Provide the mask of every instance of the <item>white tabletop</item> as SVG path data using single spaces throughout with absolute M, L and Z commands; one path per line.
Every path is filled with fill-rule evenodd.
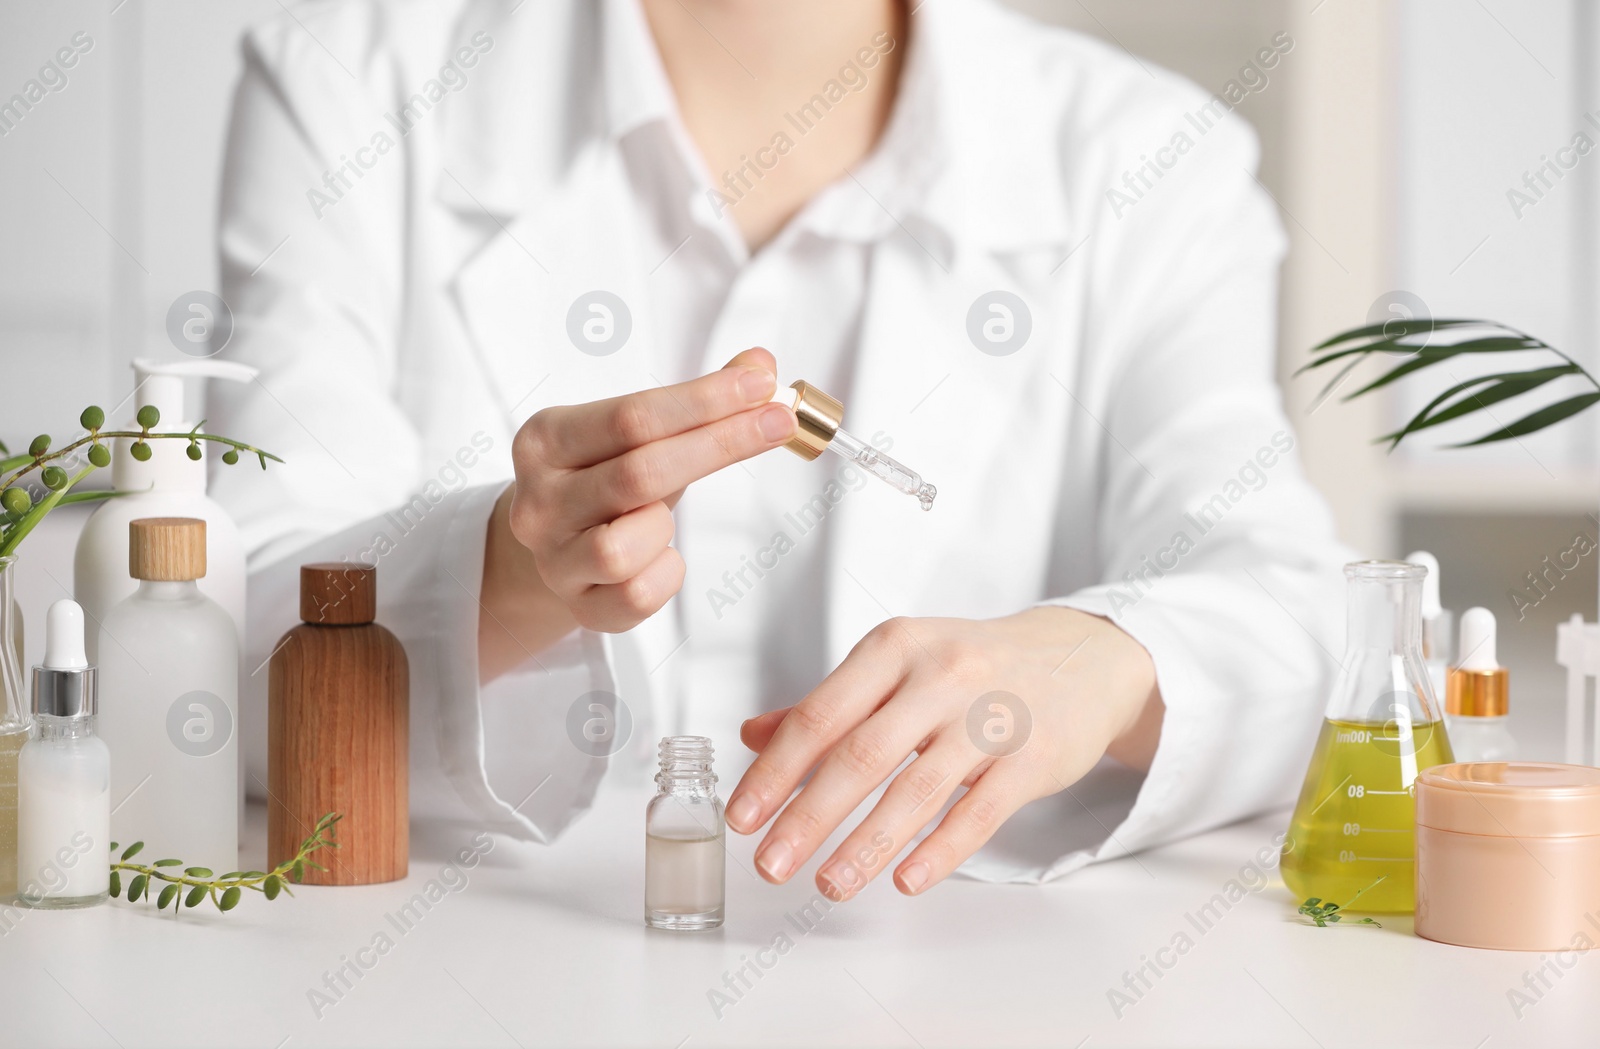
M 1416 938 L 1409 917 L 1383 920 L 1383 927 L 1312 927 L 1297 921 L 1288 891 L 1275 881 L 1206 916 L 1201 911 L 1282 828 L 1286 816 L 1269 817 L 1085 871 L 1041 888 L 951 880 L 921 899 L 903 899 L 884 880 L 813 922 L 797 917 L 814 892 L 808 876 L 782 888 L 758 880 L 750 866 L 753 840 L 730 835 L 727 924 L 712 933 L 659 933 L 642 925 L 643 795 L 610 787 L 593 810 L 553 847 L 493 838 L 464 878 L 444 868 L 475 836 L 469 829 L 414 826 L 410 876 L 403 882 L 358 888 L 305 887 L 272 903 L 252 893 L 228 915 L 204 906 L 176 917 L 125 900 L 78 912 L 30 912 L 0 940 L 0 1046 L 440 1046 L 986 1045 L 1407 1046 L 1593 1046 L 1600 1042 L 1600 952 L 1550 959 L 1548 991 L 1523 982 L 1547 957 L 1454 948 Z M 415 919 L 391 918 L 432 879 L 443 897 Z M 749 961 L 770 963 L 735 1000 L 723 978 Z M 255 807 L 245 862 L 260 865 L 265 812 Z M 1128 991 L 1124 976 L 1147 962 L 1150 988 Z M 325 976 L 341 968 L 359 975 L 346 990 Z M 729 996 L 719 1018 L 707 993 L 715 987 Z M 1527 995 L 1520 1017 L 1507 992 Z M 1119 1017 L 1108 991 L 1126 993 Z
M 781 889 L 757 879 L 750 865 L 755 840 L 729 835 L 728 922 L 721 931 L 693 934 L 650 931 L 642 924 L 644 792 L 608 785 L 595 807 L 552 847 L 494 838 L 471 870 L 445 869 L 476 837 L 475 830 L 413 824 L 410 876 L 403 882 L 360 888 L 304 887 L 271 903 L 251 893 L 228 915 L 206 906 L 174 916 L 122 901 L 80 912 L 26 912 L 10 931 L 0 925 L 0 1049 L 93 1046 L 148 1047 L 471 1046 L 1003 1046 L 1449 1047 L 1600 1046 L 1600 955 L 1496 953 L 1440 945 L 1412 936 L 1410 917 L 1382 919 L 1383 929 L 1302 925 L 1286 888 L 1251 877 L 1258 855 L 1287 824 L 1287 812 L 1082 871 L 1049 886 L 995 885 L 955 879 L 912 901 L 883 880 L 813 923 L 804 917 L 816 863 Z M 17 589 L 27 609 L 66 595 L 72 545 L 84 514 L 70 507 L 34 533 Z M 1559 695 L 1523 674 L 1528 697 L 1519 734 L 1537 759 L 1558 755 Z M 718 1014 L 707 994 L 751 962 L 762 975 Z M 252 807 L 243 863 L 263 865 L 265 809 Z M 400 911 L 432 882 L 440 900 L 414 921 Z

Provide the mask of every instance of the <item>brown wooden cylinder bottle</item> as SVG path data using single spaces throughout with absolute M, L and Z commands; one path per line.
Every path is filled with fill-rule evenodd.
M 305 869 L 307 884 L 348 885 L 379 883 L 404 878 L 408 863 L 408 767 L 409 671 L 403 646 L 390 631 L 373 621 L 376 613 L 376 571 L 374 567 L 340 563 L 304 564 L 301 569 L 300 615 L 303 622 L 284 634 L 271 658 L 269 672 L 269 798 L 268 861 L 272 866 L 292 858 L 322 816 L 333 811 L 343 816 L 333 832 L 339 847 L 312 857 L 328 870 Z

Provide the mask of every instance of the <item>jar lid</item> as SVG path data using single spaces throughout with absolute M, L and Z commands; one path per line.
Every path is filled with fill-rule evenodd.
M 1419 772 L 1415 784 L 1416 825 L 1438 830 L 1497 837 L 1542 838 L 1600 835 L 1600 768 L 1552 763 L 1516 762 L 1476 762 L 1435 766 Z

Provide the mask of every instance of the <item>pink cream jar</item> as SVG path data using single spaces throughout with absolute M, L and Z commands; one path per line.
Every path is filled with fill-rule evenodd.
M 1516 762 L 1444 764 L 1423 770 L 1415 780 L 1416 934 L 1433 940 L 1468 947 L 1534 951 L 1567 951 L 1600 947 L 1600 768 L 1559 764 Z

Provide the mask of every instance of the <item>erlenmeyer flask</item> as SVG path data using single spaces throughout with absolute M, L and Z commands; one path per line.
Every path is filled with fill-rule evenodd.
M 1327 707 L 1326 715 L 1281 852 L 1283 879 L 1298 900 L 1314 896 L 1353 911 L 1410 912 L 1414 907 L 1414 780 L 1421 769 L 1454 761 L 1439 708 L 1422 655 L 1420 601 L 1425 568 L 1403 562 L 1367 561 L 1347 565 L 1347 649 Z

